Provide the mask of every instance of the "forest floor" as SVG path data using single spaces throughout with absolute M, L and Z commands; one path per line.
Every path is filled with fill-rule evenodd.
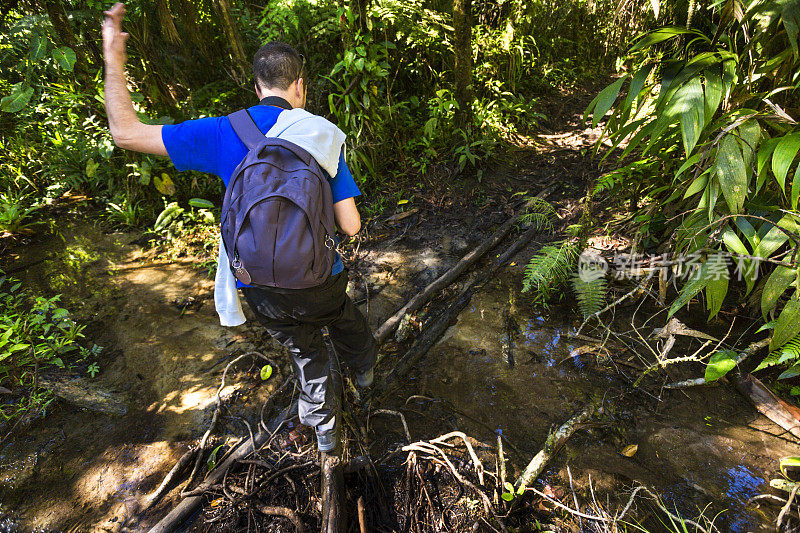
M 151 526 L 180 500 L 175 487 L 151 511 L 140 513 L 144 502 L 183 453 L 202 436 L 211 419 L 223 370 L 233 355 L 258 350 L 278 364 L 272 379 L 259 378 L 260 363 L 248 360 L 231 371 L 220 394 L 228 403 L 212 446 L 248 436 L 246 423 L 258 424 L 260 406 L 290 372 L 289 361 L 248 312 L 249 322 L 236 328 L 221 328 L 213 307 L 213 282 L 190 256 L 169 261 L 140 243 L 140 234 L 105 230 L 88 209 L 57 214 L 58 235 L 36 239 L 15 251 L 10 263 L 32 265 L 16 274 L 26 286 L 44 294 L 64 294 L 63 304 L 88 326 L 86 337 L 104 348 L 99 360 L 101 371 L 93 380 L 82 379 L 79 386 L 99 391 L 107 403 L 90 409 L 59 400 L 41 417 L 0 444 L 0 531 L 139 531 Z M 569 336 L 581 322 L 578 312 L 558 306 L 545 315 L 530 307 L 519 294 L 523 267 L 540 246 L 557 238 L 542 234 L 480 291 L 419 365 L 394 388 L 385 407 L 405 412 L 412 438 L 431 438 L 455 429 L 491 444 L 500 428 L 510 444 L 511 474 L 516 474 L 541 447 L 549 432 L 594 398 L 606 403 L 606 417 L 575 434 L 542 477 L 540 484 L 572 505 L 570 479 L 583 509 L 622 507 L 638 483 L 658 491 L 666 506 L 688 517 L 721 515 L 717 522 L 722 531 L 770 531 L 779 509 L 746 506 L 747 499 L 769 490 L 768 481 L 777 474 L 779 457 L 796 454 L 796 443 L 756 412 L 733 388 L 725 385 L 685 391 L 662 391 L 653 384 L 632 390 L 639 371 L 591 357 L 569 356 L 580 343 Z M 488 170 L 480 190 L 445 186 L 414 197 L 415 215 L 393 223 L 390 208 L 366 221 L 366 234 L 358 249 L 347 249 L 354 296 L 375 327 L 511 216 L 512 195 L 523 190 L 533 194 L 555 183 L 549 198 L 567 225 L 580 217 L 579 202 L 590 178 L 599 172 L 589 153 L 599 131 L 582 129 L 576 110 L 586 104 L 586 95 L 566 95 L 544 103 L 550 108 L 539 135 L 522 140 L 505 161 Z M 395 420 L 373 418 L 369 426 L 370 451 L 377 454 L 405 439 Z M 564 530 L 578 530 L 577 520 L 538 501 L 534 512 Z M 657 507 L 639 502 L 632 517 L 660 531 Z M 512 337 L 514 356 L 508 359 L 508 314 L 520 328 Z M 615 322 L 631 322 L 634 308 L 617 310 Z M 637 444 L 635 454 L 620 453 Z M 378 366 L 378 377 L 389 368 Z

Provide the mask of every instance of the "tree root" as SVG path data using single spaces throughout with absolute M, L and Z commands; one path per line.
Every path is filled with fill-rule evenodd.
M 305 533 L 305 528 L 296 513 L 290 509 L 286 507 L 269 506 L 257 501 L 253 506 L 261 513 L 270 516 L 281 516 L 289 519 L 292 523 L 298 533 Z
M 140 512 L 144 512 L 151 508 L 165 493 L 177 476 L 184 468 L 188 466 L 192 459 L 199 450 L 193 447 L 183 454 L 166 476 L 155 492 L 148 496 Z

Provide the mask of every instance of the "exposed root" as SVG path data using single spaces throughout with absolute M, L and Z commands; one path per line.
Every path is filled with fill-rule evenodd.
M 226 377 L 230 367 L 245 357 L 256 355 L 266 360 L 274 365 L 268 358 L 259 352 L 248 352 L 237 357 L 228 363 L 223 372 L 220 385 L 217 391 L 216 398 L 216 405 L 211 422 L 208 427 L 201 440 L 196 458 L 195 463 L 186 486 L 190 487 L 198 475 L 209 437 L 215 428 L 220 414 L 223 402 L 221 397 L 221 393 L 225 386 Z M 181 495 L 185 497 L 188 493 L 184 492 Z
M 269 506 L 259 502 L 255 502 L 254 507 L 261 513 L 268 516 L 281 516 L 289 519 L 292 523 L 298 533 L 304 533 L 305 529 L 302 523 L 296 513 L 290 509 L 285 507 Z
M 156 490 L 152 494 L 147 497 L 146 501 L 141 510 L 142 513 L 152 507 L 166 492 L 178 475 L 187 467 L 198 452 L 198 448 L 192 448 L 184 453 L 178 461 L 173 467 Z

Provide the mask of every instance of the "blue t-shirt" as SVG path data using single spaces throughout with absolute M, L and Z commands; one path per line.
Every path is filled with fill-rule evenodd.
M 194 120 L 189 120 L 179 124 L 162 126 L 162 139 L 172 162 L 179 171 L 193 170 L 218 175 L 227 186 L 232 173 L 248 152 L 246 147 L 235 133 L 227 117 L 210 117 Z M 337 174 L 333 178 L 329 178 L 334 203 L 357 196 L 361 194 L 346 163 L 343 151 L 340 156 Z M 258 105 L 247 109 L 261 132 L 267 132 L 276 122 L 283 108 L 272 105 Z M 342 272 L 344 267 L 338 252 L 332 270 L 332 276 Z M 237 280 L 237 287 L 247 287 Z

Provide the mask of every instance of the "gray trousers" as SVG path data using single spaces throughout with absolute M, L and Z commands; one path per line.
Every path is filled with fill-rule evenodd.
M 289 349 L 298 378 L 301 391 L 298 406 L 301 423 L 314 427 L 319 431 L 331 431 L 336 425 L 337 400 L 332 392 L 329 356 L 320 329 L 327 327 L 331 341 L 340 359 L 356 372 L 363 372 L 375 365 L 377 346 L 366 319 L 346 294 L 348 277 L 346 271 L 328 278 L 321 286 L 305 289 L 283 289 L 263 287 L 242 288 L 245 299 L 272 337 Z

